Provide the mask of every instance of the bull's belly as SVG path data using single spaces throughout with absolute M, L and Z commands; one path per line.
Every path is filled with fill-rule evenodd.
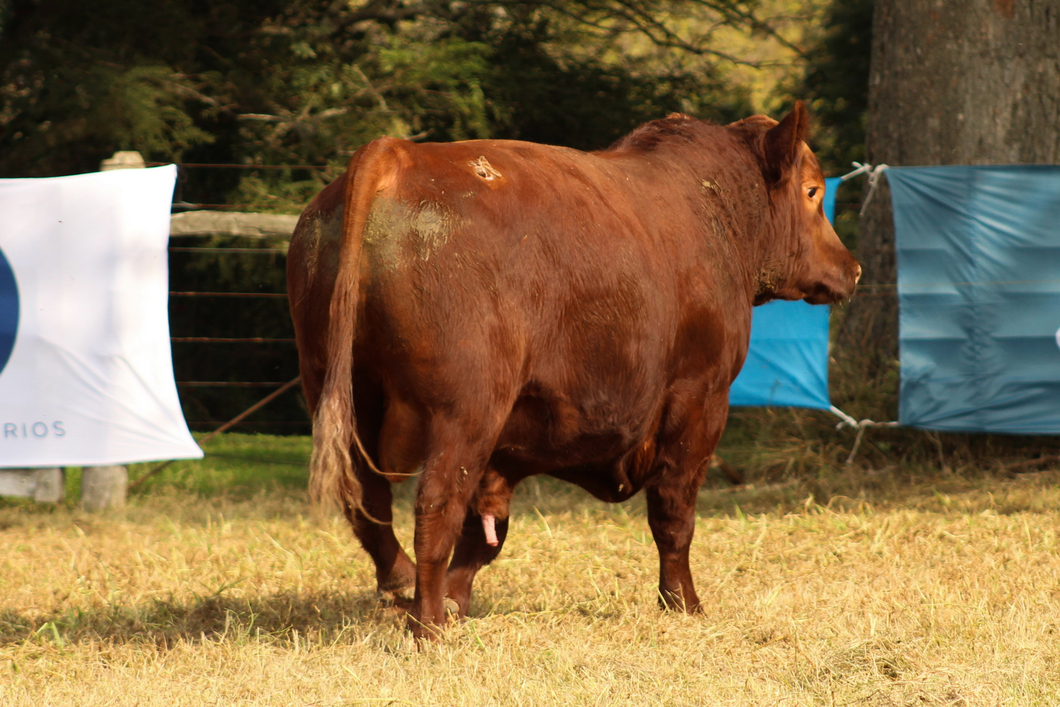
M 490 460 L 490 469 L 504 477 L 512 488 L 525 478 L 540 474 L 545 474 L 579 486 L 601 500 L 611 502 L 623 501 L 636 494 L 650 478 L 650 470 L 646 468 L 631 472 L 625 456 L 605 457 L 592 461 L 572 465 L 569 457 L 527 453 L 527 450 L 505 447 L 496 450 Z
M 515 483 L 528 476 L 544 473 L 578 485 L 604 501 L 619 501 L 628 498 L 640 490 L 648 479 L 654 459 L 654 425 L 649 424 L 655 410 L 646 409 L 642 415 L 631 414 L 635 406 L 628 407 L 622 415 L 616 412 L 589 415 L 571 406 L 528 396 L 516 403 L 491 457 L 491 467 Z

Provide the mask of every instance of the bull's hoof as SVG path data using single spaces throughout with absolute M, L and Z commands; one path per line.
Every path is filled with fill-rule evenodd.
M 686 601 L 680 593 L 676 592 L 664 592 L 659 596 L 658 601 L 660 608 L 664 610 L 679 612 L 693 615 L 703 613 L 703 609 L 698 597 L 693 596 L 691 602 Z
M 397 606 L 404 607 L 410 606 L 414 598 L 414 586 L 403 586 L 405 587 L 383 588 L 377 589 L 377 595 L 381 604 L 385 607 Z
M 447 596 L 445 596 L 443 602 L 446 612 L 450 617 L 457 618 L 462 618 L 463 616 L 459 603 L 455 600 Z
M 418 641 L 437 641 L 442 638 L 444 627 L 437 624 L 422 622 L 409 613 L 407 619 L 407 628 L 414 638 Z

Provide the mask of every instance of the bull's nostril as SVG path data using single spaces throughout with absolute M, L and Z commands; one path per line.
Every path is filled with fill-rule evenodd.
M 858 283 L 862 274 L 862 267 L 856 263 L 855 265 L 856 271 L 854 280 L 856 285 Z

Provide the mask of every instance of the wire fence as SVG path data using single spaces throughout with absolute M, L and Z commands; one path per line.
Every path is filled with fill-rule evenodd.
M 171 335 L 176 382 L 188 424 L 194 430 L 209 432 L 228 423 L 272 393 L 284 387 L 298 371 L 293 327 L 287 310 L 284 277 L 287 238 L 274 235 L 250 234 L 185 234 L 172 234 L 169 248 L 171 285 L 178 285 L 169 292 Z M 234 430 L 306 435 L 312 429 L 297 386 L 290 386 L 278 398 L 231 426 Z M 285 168 L 289 166 L 193 164 L 180 167 L 229 168 Z

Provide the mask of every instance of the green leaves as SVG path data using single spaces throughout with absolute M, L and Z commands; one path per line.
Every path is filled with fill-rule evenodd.
M 187 148 L 211 142 L 215 138 L 196 124 L 185 108 L 188 84 L 185 78 L 164 65 L 118 66 L 109 63 L 37 65 L 25 60 L 19 63 L 23 73 L 7 77 L 3 87 L 4 109 L 0 121 L 5 129 L 0 144 L 4 145 L 0 162 L 4 171 L 40 176 L 62 171 L 66 168 L 96 169 L 99 160 L 117 150 L 135 148 L 154 161 L 178 161 Z
M 183 151 L 192 146 L 212 142 L 214 137 L 194 124 L 193 118 L 184 110 L 185 79 L 165 66 L 135 66 L 125 71 L 116 71 L 104 66 L 93 67 L 100 96 L 95 100 L 90 101 L 87 122 L 93 133 L 107 137 L 121 149 L 137 149 L 155 159 L 179 161 Z
M 722 120 L 747 112 L 746 92 L 734 90 L 717 66 L 716 28 L 736 24 L 758 33 L 766 27 L 752 15 L 757 4 L 732 0 L 675 0 L 663 4 L 624 0 L 541 0 L 527 3 L 372 0 L 359 3 L 335 3 L 322 0 L 203 0 L 193 5 L 175 0 L 146 3 L 116 0 L 93 12 L 77 0 L 25 0 L 0 6 L 0 176 L 47 175 L 92 170 L 116 149 L 136 149 L 153 161 L 179 160 L 247 164 L 331 164 L 337 172 L 357 147 L 382 133 L 412 139 L 444 140 L 514 136 L 589 148 L 603 147 L 639 122 L 676 110 L 705 111 Z M 185 200 L 215 203 L 247 194 L 231 174 L 186 185 Z M 246 175 L 278 188 L 286 174 Z
M 453 36 L 439 37 L 435 42 L 427 38 L 410 40 L 395 34 L 379 53 L 377 68 L 386 83 L 386 91 L 402 120 L 392 127 L 407 125 L 410 132 L 396 137 L 408 138 L 415 134 L 421 139 L 466 139 L 491 137 L 497 114 L 491 111 L 483 87 L 483 80 L 488 81 L 493 50 L 488 45 Z
M 868 98 L 868 79 L 874 0 L 832 0 L 826 14 L 825 22 L 826 28 L 818 42 L 807 53 L 807 64 L 804 76 L 793 92 L 805 100 L 814 116 L 817 150 L 826 174 L 841 174 L 850 170 L 851 160 L 864 160 L 865 120 Z

